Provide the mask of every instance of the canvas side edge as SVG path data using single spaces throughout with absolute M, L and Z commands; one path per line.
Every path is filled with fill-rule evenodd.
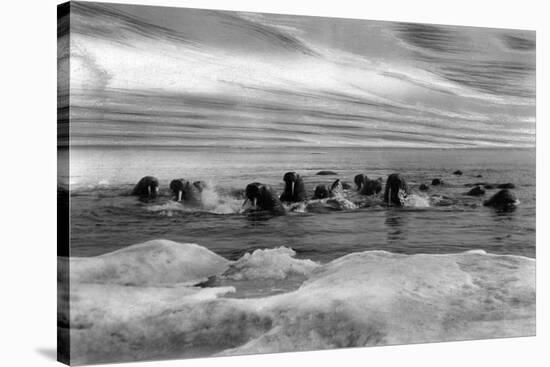
M 70 1 L 57 5 L 57 361 L 69 365 L 71 360 L 70 345 L 70 273 L 69 269 L 70 237 L 70 210 L 69 179 L 70 161 L 69 140 L 70 56 Z

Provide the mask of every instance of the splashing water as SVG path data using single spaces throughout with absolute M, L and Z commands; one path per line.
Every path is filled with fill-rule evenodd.
M 430 207 L 430 200 L 428 197 L 412 193 L 404 197 L 403 197 L 402 201 L 404 205 L 402 206 L 406 207 L 421 208 L 426 208 Z
M 183 213 L 204 212 L 214 214 L 233 214 L 242 212 L 242 199 L 237 198 L 229 195 L 225 195 L 218 193 L 214 187 L 208 186 L 200 193 L 200 203 L 197 205 L 190 204 L 185 202 L 179 202 L 171 200 L 161 204 L 147 205 L 146 210 L 157 213 L 164 216 L 173 216 L 178 213 Z
M 223 195 L 219 194 L 213 186 L 208 182 L 208 186 L 202 191 L 201 196 L 202 208 L 206 211 L 217 214 L 225 214 L 238 213 L 242 212 L 242 199 L 241 199 L 227 195 Z

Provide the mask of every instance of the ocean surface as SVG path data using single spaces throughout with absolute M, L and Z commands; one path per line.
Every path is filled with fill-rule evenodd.
M 182 243 L 196 243 L 228 259 L 236 259 L 255 249 L 287 247 L 296 251 L 296 257 L 326 262 L 350 253 L 371 250 L 382 250 L 394 253 L 453 253 L 475 249 L 482 249 L 495 254 L 507 254 L 535 257 L 535 149 L 394 149 L 334 148 L 251 149 L 219 148 L 79 148 L 71 149 L 71 255 L 80 257 L 95 256 L 153 239 L 166 239 Z M 413 199 L 406 208 L 385 207 L 376 199 L 354 210 L 325 210 L 290 212 L 285 216 L 253 215 L 242 211 L 242 192 L 248 183 L 256 181 L 271 185 L 280 194 L 284 186 L 282 178 L 286 171 L 295 171 L 303 177 L 310 198 L 317 183 L 330 183 L 337 178 L 351 184 L 356 173 L 365 173 L 371 179 L 397 172 L 403 175 L 413 190 Z M 464 186 L 475 182 L 512 183 L 517 187 L 513 191 L 521 202 L 515 211 L 499 212 L 483 206 L 482 202 L 498 190 L 488 190 L 483 198 L 464 195 L 471 188 Z M 202 206 L 194 207 L 172 201 L 168 185 L 171 180 L 180 177 L 193 181 L 205 180 L 211 188 L 204 194 Z M 161 197 L 154 201 L 145 203 L 128 194 L 136 183 L 144 175 L 155 175 L 160 181 Z M 362 199 L 351 189 L 345 195 L 350 201 L 357 202 Z M 333 170 L 338 176 L 316 176 L 319 170 Z M 441 186 L 430 186 L 433 178 L 441 178 L 445 183 Z M 417 186 L 422 183 L 430 185 L 429 192 L 420 192 Z M 452 175 L 455 170 L 464 171 L 462 176 Z

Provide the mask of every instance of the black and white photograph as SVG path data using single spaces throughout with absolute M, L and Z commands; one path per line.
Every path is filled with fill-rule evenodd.
M 57 308 L 57 360 L 71 365 L 195 358 L 536 336 L 536 31 L 528 30 L 175 7 L 72 1 L 57 6 Z

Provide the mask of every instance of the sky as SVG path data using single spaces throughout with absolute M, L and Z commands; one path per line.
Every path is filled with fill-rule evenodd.
M 72 2 L 70 18 L 70 48 L 60 47 L 58 63 L 69 62 L 69 75 L 60 73 L 59 78 L 70 78 L 70 119 L 71 146 L 263 147 L 409 147 L 420 148 L 533 147 L 535 143 L 535 32 L 529 31 L 402 23 L 361 20 L 111 4 Z M 58 37 L 58 45 L 62 45 L 67 33 Z

